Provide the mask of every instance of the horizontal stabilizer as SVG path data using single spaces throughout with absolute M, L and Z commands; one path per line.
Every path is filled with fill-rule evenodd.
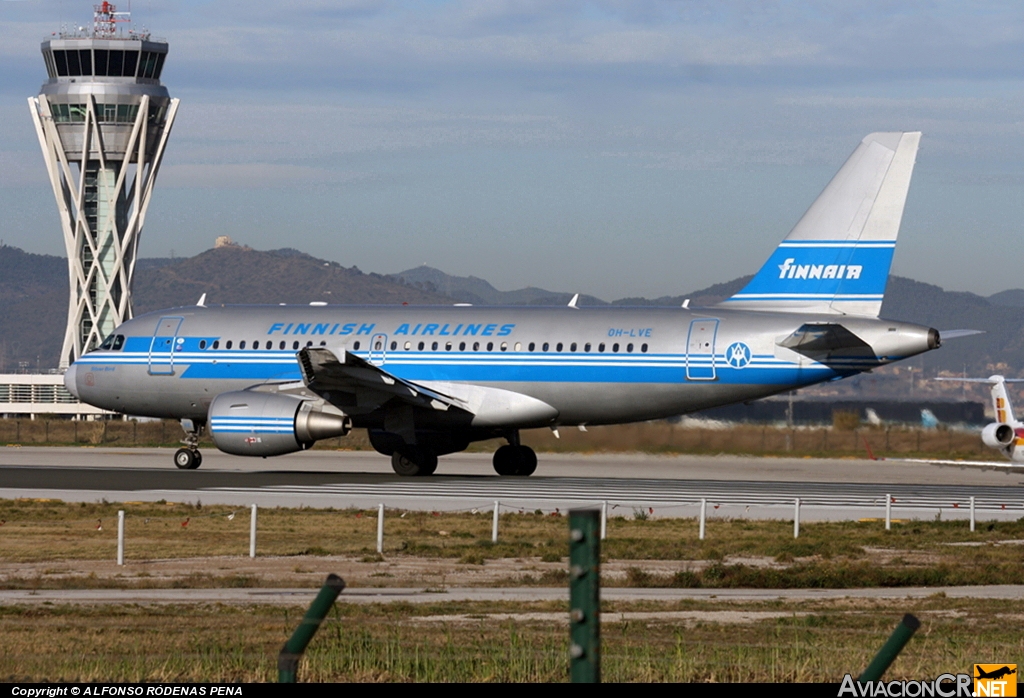
M 866 137 L 785 239 L 746 287 L 724 302 L 727 307 L 766 311 L 841 314 L 877 317 L 881 307 L 921 133 L 874 133 Z
M 777 344 L 824 364 L 863 359 L 876 359 L 875 353 L 871 346 L 855 334 L 840 324 L 830 323 L 826 324 L 805 324 Z

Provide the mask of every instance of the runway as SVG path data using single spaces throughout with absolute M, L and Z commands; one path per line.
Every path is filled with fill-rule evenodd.
M 315 451 L 274 459 L 241 459 L 206 450 L 200 471 L 179 471 L 172 466 L 170 449 L 11 448 L 0 450 L 0 498 L 42 498 L 69 501 L 201 501 L 205 504 L 373 508 L 382 503 L 389 508 L 452 511 L 491 508 L 497 500 L 502 510 L 558 510 L 607 504 L 610 515 L 631 515 L 640 508 L 655 516 L 696 516 L 703 498 L 710 517 L 793 518 L 798 497 L 803 520 L 875 518 L 884 516 L 886 494 L 891 498 L 893 518 L 967 518 L 973 496 L 978 519 L 1016 519 L 1024 515 L 1024 475 L 889 461 L 683 456 L 541 454 L 539 472 L 530 478 L 500 478 L 493 473 L 489 454 L 460 454 L 442 458 L 437 475 L 427 478 L 400 478 L 391 471 L 389 460 L 374 453 Z

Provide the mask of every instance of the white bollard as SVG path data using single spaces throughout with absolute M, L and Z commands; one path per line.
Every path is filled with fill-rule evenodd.
M 607 533 L 607 523 L 608 501 L 602 501 L 601 513 L 600 534 L 600 539 L 605 541 Z
M 492 543 L 497 543 L 498 539 L 499 505 L 500 507 L 499 501 L 495 499 L 494 504 L 492 527 Z
M 975 497 L 971 495 L 970 500 L 970 531 L 973 532 L 976 530 L 975 507 Z
M 891 530 L 891 508 L 892 498 L 890 494 L 886 494 L 885 524 L 885 530 Z
M 799 538 L 800 522 L 800 498 L 795 498 L 794 521 L 794 538 Z
M 254 559 L 256 556 L 256 542 L 257 520 L 257 504 L 252 504 L 251 509 L 250 534 L 249 557 Z
M 704 540 L 705 538 L 706 501 L 706 498 L 702 498 L 700 503 L 699 526 L 699 540 Z
M 118 513 L 118 565 L 125 565 L 125 513 L 122 511 Z
M 383 549 L 384 521 L 384 506 L 382 502 L 378 508 L 377 535 L 377 553 L 382 555 Z

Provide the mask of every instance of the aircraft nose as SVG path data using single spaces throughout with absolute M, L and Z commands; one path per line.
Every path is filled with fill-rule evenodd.
M 67 370 L 64 375 L 64 384 L 66 388 L 76 399 L 80 399 L 77 383 L 77 364 L 72 364 Z

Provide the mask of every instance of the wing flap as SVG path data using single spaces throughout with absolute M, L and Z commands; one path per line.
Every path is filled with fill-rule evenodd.
M 398 377 L 346 350 L 341 361 L 330 349 L 308 347 L 298 351 L 298 360 L 304 383 L 311 390 L 321 395 L 334 391 L 355 391 L 368 389 L 389 394 L 415 406 L 444 411 L 452 407 L 464 409 L 465 405 L 457 398 Z

